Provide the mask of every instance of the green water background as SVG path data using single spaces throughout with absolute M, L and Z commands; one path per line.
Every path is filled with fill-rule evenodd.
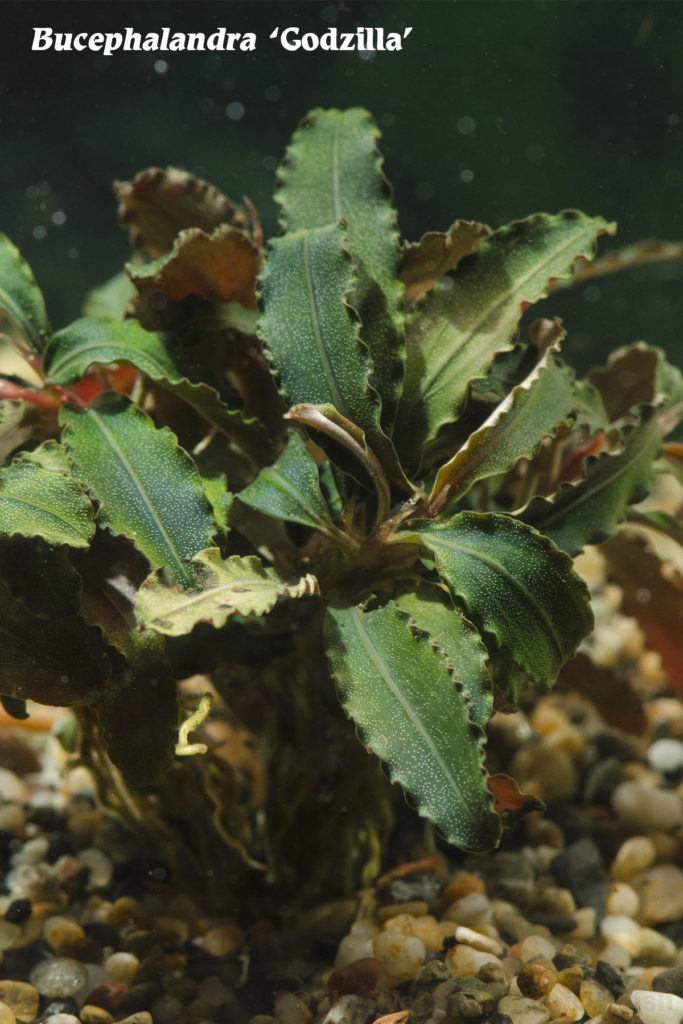
M 126 234 L 118 226 L 110 182 L 128 179 L 145 166 L 174 164 L 207 178 L 237 199 L 246 193 L 259 209 L 267 237 L 277 232 L 277 209 L 272 199 L 275 166 L 297 121 L 312 107 L 364 105 L 374 113 L 382 130 L 387 173 L 393 184 L 403 238 L 414 240 L 425 230 L 444 230 L 457 217 L 480 219 L 495 227 L 535 211 L 575 207 L 619 222 L 618 246 L 650 238 L 683 239 L 683 3 L 631 0 L 477 0 L 364 3 L 180 2 L 5 2 L 0 5 L 0 228 L 18 244 L 36 271 L 55 328 L 78 315 L 84 293 L 116 272 L 129 254 Z M 581 367 L 601 360 L 611 348 L 641 338 L 662 345 L 676 361 L 683 362 L 683 262 L 647 266 L 582 286 L 545 304 L 544 313 L 563 316 L 570 333 L 566 351 Z M 168 26 L 175 31 L 257 31 L 256 53 L 118 53 L 110 57 L 91 53 L 31 53 L 32 26 L 64 31 L 119 31 L 129 25 L 142 33 Z M 353 53 L 288 53 L 267 38 L 272 28 L 292 25 L 322 33 L 331 24 L 350 32 L 360 25 L 382 25 L 388 32 L 414 26 L 401 53 L 378 53 L 370 60 Z

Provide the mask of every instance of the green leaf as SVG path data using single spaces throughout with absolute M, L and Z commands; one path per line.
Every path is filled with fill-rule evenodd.
M 469 700 L 469 714 L 472 721 L 483 729 L 491 716 L 493 709 L 493 697 L 491 681 L 486 667 L 487 651 L 476 629 L 448 599 L 437 588 L 423 584 L 415 591 L 409 591 L 396 598 L 397 606 L 410 615 L 413 626 L 428 635 L 431 641 L 445 657 L 455 680 L 462 686 L 463 696 Z
M 178 445 L 175 436 L 168 428 L 157 429 L 150 418 L 126 399 L 108 392 L 86 409 L 63 408 L 60 418 L 65 428 L 63 438 L 74 464 L 74 476 L 100 503 L 99 522 L 114 534 L 125 536 L 132 540 L 154 568 L 166 566 L 175 582 L 190 587 L 195 583 L 188 562 L 196 553 L 209 545 L 216 527 L 208 502 L 204 496 L 200 477 L 191 459 Z
M 27 345 L 35 355 L 41 355 L 50 333 L 50 326 L 48 321 L 43 297 L 30 268 L 17 249 L 6 236 L 0 234 L 0 313 L 4 313 L 20 332 Z
M 385 423 L 390 424 L 394 418 L 403 369 L 403 323 L 401 309 L 403 286 L 397 276 L 400 254 L 395 213 L 391 206 L 390 188 L 382 172 L 382 161 L 377 148 L 380 133 L 368 112 L 358 107 L 345 110 L 316 110 L 309 114 L 294 135 L 279 173 L 280 187 L 275 197 L 282 207 L 281 224 L 287 232 L 318 229 L 344 220 L 346 244 L 356 276 L 350 302 L 361 317 L 361 340 L 368 346 L 373 365 L 371 381 L 382 399 Z
M 560 425 L 570 419 L 575 405 L 573 372 L 557 361 L 551 348 L 526 378 L 493 411 L 481 427 L 473 432 L 457 453 L 439 469 L 430 499 L 431 511 L 437 511 L 461 497 L 478 481 L 511 470 L 521 458 L 531 459 L 537 454 L 545 437 L 554 436 Z
M 254 458 L 260 461 L 270 455 L 269 444 L 262 426 L 255 420 L 247 419 L 241 411 L 228 409 L 214 388 L 204 383 L 195 383 L 187 378 L 167 349 L 163 334 L 144 330 L 135 319 L 122 322 L 106 317 L 87 317 L 76 321 L 54 335 L 46 352 L 45 363 L 48 384 L 69 384 L 81 379 L 93 364 L 106 366 L 113 363 L 130 365 L 184 400 L 219 430 L 231 438 Z
M 39 703 L 58 706 L 72 706 L 90 703 L 99 698 L 107 685 L 111 670 L 109 661 L 97 630 L 84 625 L 78 616 L 55 621 L 36 618 L 18 601 L 11 596 L 5 584 L 0 580 L 0 641 L 2 645 L 2 657 L 0 661 L 0 692 L 18 700 L 31 699 Z
M 328 609 L 325 630 L 328 657 L 344 711 L 355 721 L 363 743 L 387 764 L 391 777 L 405 788 L 420 813 L 430 818 L 449 841 L 468 851 L 484 851 L 498 844 L 501 822 L 492 809 L 492 795 L 486 785 L 483 763 L 484 733 L 470 721 L 467 701 L 443 658 L 425 635 L 412 629 L 408 617 L 392 603 L 366 614 L 358 608 Z
M 551 688 L 563 663 L 574 655 L 579 644 L 593 627 L 587 587 L 572 569 L 571 560 L 545 537 L 526 525 L 506 515 L 462 512 L 443 525 L 427 520 L 411 524 L 424 544 L 434 555 L 437 570 L 479 630 L 491 635 L 506 662 L 518 667 L 537 685 L 547 689 Z
M 125 271 L 121 271 L 100 286 L 88 292 L 83 307 L 83 317 L 112 317 L 118 320 L 122 320 L 132 298 L 136 292 L 135 288 Z
M 434 439 L 440 427 L 458 418 L 464 407 L 470 382 L 486 375 L 495 354 L 514 347 L 519 320 L 526 308 L 547 295 L 550 281 L 570 276 L 576 259 L 593 257 L 597 235 L 613 229 L 601 218 L 591 218 L 572 210 L 556 215 L 539 214 L 501 229 L 482 242 L 478 251 L 458 264 L 450 277 L 431 291 L 422 305 L 409 319 L 407 327 L 407 360 L 398 451 L 414 452 L 420 444 Z
M 226 474 L 213 468 L 206 469 L 200 467 L 203 485 L 205 494 L 211 506 L 215 520 L 222 534 L 227 537 L 230 527 L 230 513 L 234 498 L 233 493 L 228 490 Z
M 604 453 L 596 458 L 587 460 L 583 478 L 579 482 L 562 484 L 553 499 L 535 497 L 521 515 L 521 519 L 552 539 L 557 546 L 572 555 L 578 554 L 586 544 L 598 543 L 611 535 L 625 515 L 628 506 L 644 498 L 649 490 L 654 468 L 653 464 L 661 447 L 661 437 L 656 415 L 652 407 L 645 407 L 640 424 L 625 429 L 623 450 L 617 454 Z
M 238 494 L 240 501 L 272 517 L 298 523 L 326 532 L 333 526 L 329 511 L 321 492 L 317 464 L 307 450 L 303 439 L 295 432 L 290 432 L 286 446 L 275 463 L 263 469 L 255 480 Z
M 17 534 L 27 537 L 41 537 L 51 545 L 67 544 L 72 547 L 87 547 L 94 533 L 94 514 L 90 501 L 71 475 L 69 462 L 62 446 L 53 441 L 48 441 L 32 452 L 21 453 L 8 467 L 0 470 L 0 535 L 9 536 Z
M 273 568 L 265 567 L 257 556 L 242 557 L 236 556 L 223 560 L 217 547 L 199 553 L 192 563 L 193 575 L 197 582 L 196 590 L 189 593 L 175 585 L 164 572 L 155 572 L 145 582 L 139 591 L 136 603 L 136 616 L 142 625 L 167 635 L 178 636 L 189 633 L 198 622 L 207 622 L 219 629 L 234 614 L 262 616 L 273 608 L 280 597 L 297 598 L 317 593 L 317 581 L 310 574 L 294 583 L 288 583 Z

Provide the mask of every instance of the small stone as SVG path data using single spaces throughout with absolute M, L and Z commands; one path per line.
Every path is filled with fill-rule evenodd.
M 114 1024 L 154 1024 L 152 1016 L 148 1011 L 139 1011 L 131 1014 L 122 1019 L 117 1020 Z
M 49 845 L 49 841 L 46 836 L 40 835 L 26 841 L 23 845 L 20 851 L 13 855 L 12 860 L 12 866 L 15 867 L 21 864 L 40 864 L 46 857 Z
M 456 978 L 471 976 L 476 974 L 480 968 L 487 964 L 492 963 L 498 964 L 498 958 L 493 954 L 476 950 L 468 946 L 462 945 L 457 945 L 447 951 L 445 961 L 450 970 L 452 975 Z
M 28 788 L 16 774 L 8 769 L 0 767 L 0 790 L 3 800 L 20 804 L 24 804 L 28 803 L 29 795 Z
M 620 972 L 611 964 L 603 960 L 598 960 L 595 969 L 595 980 L 609 990 L 615 999 L 618 999 L 624 991 L 626 986 L 625 982 Z
M 632 962 L 632 957 L 623 946 L 617 943 L 610 943 L 603 947 L 601 955 L 604 961 L 615 968 L 622 970 L 628 969 Z
M 228 1002 L 231 997 L 231 990 L 220 978 L 214 976 L 203 979 L 197 988 L 196 993 L 197 998 L 211 1006 L 219 1006 Z
M 445 907 L 462 898 L 473 893 L 485 894 L 486 889 L 484 881 L 478 876 L 466 871 L 462 870 L 457 872 L 442 892 L 441 897 L 442 905 Z
M 101 1007 L 94 1006 L 86 1003 L 81 1009 L 80 1016 L 82 1024 L 113 1024 L 114 1018 L 111 1013 Z
M 679 740 L 667 738 L 662 738 L 655 741 L 650 747 L 647 754 L 647 760 L 654 771 L 666 776 L 676 776 L 683 771 L 683 743 Z
M 519 957 L 524 964 L 538 957 L 546 958 L 551 960 L 555 956 L 557 949 L 554 943 L 540 935 L 531 934 L 524 939 L 520 944 L 519 951 Z
M 630 993 L 631 1001 L 644 1024 L 679 1024 L 683 1017 L 683 999 L 673 994 L 646 990 L 635 990 Z
M 601 923 L 600 932 L 607 943 L 620 945 L 628 952 L 631 957 L 636 956 L 640 946 L 640 929 L 638 925 L 633 919 L 623 916 L 606 916 Z
M 639 932 L 640 944 L 637 955 L 637 962 L 641 965 L 665 965 L 672 962 L 676 956 L 677 948 L 673 941 L 654 929 L 645 927 L 641 927 Z
M 462 982 L 448 999 L 447 1008 L 448 1017 L 463 1020 L 479 1020 L 483 1017 L 488 1017 L 495 1009 L 498 1002 L 507 992 L 507 986 L 487 986 L 476 978 L 455 979 Z
M 444 915 L 445 920 L 453 921 L 457 924 L 472 928 L 477 928 L 491 923 L 493 915 L 490 901 L 484 893 L 473 892 L 451 903 Z
M 614 1024 L 622 1024 L 625 1022 L 631 1021 L 634 1015 L 633 1010 L 628 1006 L 615 1002 L 609 1004 L 607 1011 L 607 1019 Z
M 375 1002 L 352 995 L 346 995 L 337 1000 L 324 1018 L 322 1024 L 365 1024 L 375 1014 Z
M 613 1002 L 614 998 L 613 993 L 594 979 L 587 979 L 582 982 L 579 992 L 579 995 L 584 1008 L 591 1018 L 606 1013 L 608 1005 Z
M 22 932 L 21 926 L 6 920 L 0 920 L 0 951 L 8 950 L 21 936 Z
M 166 993 L 156 999 L 153 1003 L 151 1009 L 152 1017 L 156 1024 L 184 1024 L 185 1020 L 185 1010 L 183 1004 L 178 998 Z
M 418 900 L 408 902 L 385 905 L 379 909 L 376 916 L 376 920 L 381 924 L 400 915 L 405 914 L 414 917 L 420 917 L 426 915 L 428 911 L 428 905 L 426 901 Z
M 637 892 L 627 883 L 623 881 L 618 881 L 611 884 L 607 896 L 606 909 L 607 915 L 615 915 L 631 917 L 635 918 L 639 910 L 640 902 Z
M 25 811 L 21 805 L 16 803 L 7 803 L 0 806 L 0 830 L 8 832 L 18 833 L 23 829 L 26 819 Z
M 568 988 L 564 984 L 557 983 L 548 994 L 547 999 L 547 1005 L 552 1017 L 555 1018 L 563 1016 L 568 1018 L 573 1021 L 581 1020 L 585 1011 L 580 999 Z
M 563 969 L 558 972 L 558 983 L 567 988 L 575 994 L 578 994 L 582 982 L 584 978 L 584 970 L 580 965 L 576 964 Z
M 332 1001 L 341 996 L 354 995 L 367 1000 L 372 998 L 378 983 L 382 967 L 379 960 L 374 957 L 367 957 L 333 971 L 328 980 L 327 987 Z M 199 997 L 207 1001 L 200 991 Z
M 612 806 L 619 820 L 631 828 L 647 831 L 661 830 L 665 831 L 678 827 L 683 820 L 683 805 L 680 797 L 676 792 L 656 788 L 637 782 L 628 781 L 620 784 L 615 790 L 612 797 Z
M 235 924 L 229 924 L 207 931 L 200 940 L 195 940 L 204 950 L 214 956 L 220 957 L 238 953 L 242 950 L 246 942 L 246 936 L 242 928 Z
M 551 865 L 552 871 L 559 884 L 569 889 L 573 896 L 577 906 L 592 906 L 600 917 L 604 914 L 607 888 L 606 881 L 606 874 L 600 851 L 595 841 L 589 838 L 584 838 L 569 844 L 556 856 Z
M 34 986 L 25 982 L 2 979 L 0 983 L 0 1000 L 11 1008 L 20 1024 L 33 1021 L 38 1012 L 39 1004 L 39 993 Z
M 640 891 L 641 905 L 641 920 L 644 925 L 655 925 L 665 922 L 675 921 L 683 917 L 683 870 L 672 864 L 662 864 L 651 868 L 644 877 Z
M 4 915 L 4 920 L 16 924 L 20 924 L 29 919 L 32 913 L 32 905 L 30 900 L 24 899 L 18 899 L 11 902 L 7 908 Z
M 59 896 L 59 881 L 56 871 L 48 864 L 42 863 L 40 864 L 22 864 L 9 871 L 5 879 L 5 883 L 13 898 L 25 898 L 34 902 L 56 900 Z
M 567 936 L 573 939 L 590 939 L 594 937 L 597 925 L 597 914 L 594 907 L 585 907 L 577 909 L 573 916 L 575 927 Z
M 11 1008 L 4 1002 L 0 1001 L 0 1024 L 17 1024 L 17 1019 Z
M 446 964 L 440 960 L 434 960 L 427 963 L 421 968 L 413 982 L 411 988 L 411 995 L 417 995 L 424 992 L 428 992 L 432 993 L 438 985 L 452 980 L 452 976 Z
M 454 935 L 456 941 L 481 951 L 490 953 L 496 956 L 502 955 L 505 949 L 504 945 L 498 940 L 461 925 L 456 927 Z
M 46 919 L 43 926 L 43 935 L 54 951 L 57 956 L 66 957 L 72 957 L 83 947 L 87 940 L 84 930 L 77 922 L 62 916 L 51 916 Z
M 413 979 L 423 965 L 426 954 L 425 944 L 415 936 L 405 936 L 397 932 L 390 930 L 380 933 L 373 941 L 373 952 L 381 966 L 383 976 L 389 985 L 394 986 Z
M 367 936 L 346 935 L 341 941 L 335 958 L 334 965 L 335 968 L 341 968 L 349 964 L 362 959 L 373 956 L 373 948 L 372 941 L 375 935 Z
M 412 933 L 424 943 L 426 948 L 435 952 L 439 952 L 442 948 L 443 944 L 443 928 L 433 915 L 425 915 L 421 917 L 415 918 L 412 927 Z M 453 933 L 456 934 L 457 928 L 454 923 L 450 922 L 453 926 Z
M 550 1020 L 551 1014 L 548 1008 L 540 1003 L 520 995 L 512 995 L 504 996 L 498 1003 L 498 1013 L 503 1014 L 510 1018 L 513 1024 L 545 1024 Z
M 630 837 L 622 843 L 612 863 L 611 872 L 614 878 L 626 880 L 631 878 L 650 867 L 655 862 L 656 852 L 654 844 L 650 838 L 646 836 L 639 835 Z
M 102 888 L 108 886 L 111 881 L 113 870 L 113 864 L 109 857 L 101 850 L 94 848 L 87 848 L 79 852 L 78 858 L 89 870 L 88 889 Z
M 88 973 L 84 966 L 76 960 L 69 958 L 49 958 L 36 965 L 30 973 L 29 980 L 42 995 L 49 997 L 64 997 L 74 995 L 81 991 L 88 983 Z
M 657 974 L 652 983 L 652 988 L 657 991 L 671 993 L 683 998 L 683 963 L 664 970 Z
M 115 952 L 105 961 L 104 966 L 109 976 L 112 980 L 119 981 L 132 982 L 135 977 L 140 963 L 139 959 L 134 954 L 126 952 Z
M 44 1024 L 80 1024 L 79 1018 L 69 1013 L 59 1012 L 42 1018 Z
M 524 965 L 517 977 L 517 984 L 520 991 L 526 998 L 542 1000 L 557 982 L 558 972 L 551 960 L 540 958 L 532 961 Z

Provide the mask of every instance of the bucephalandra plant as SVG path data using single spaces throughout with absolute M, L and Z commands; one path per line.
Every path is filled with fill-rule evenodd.
M 499 843 L 505 777 L 489 777 L 485 767 L 486 727 L 495 706 L 513 707 L 529 684 L 548 691 L 593 626 L 589 592 L 571 561 L 588 544 L 636 545 L 658 533 L 681 541 L 676 517 L 631 508 L 646 496 L 656 474 L 680 473 L 681 449 L 662 440 L 683 417 L 683 379 L 659 350 L 640 343 L 616 352 L 607 366 L 580 380 L 560 356 L 561 324 L 542 318 L 520 331 L 523 312 L 584 271 L 609 223 L 574 211 L 532 216 L 497 230 L 467 220 L 402 247 L 377 147 L 378 132 L 365 110 L 313 111 L 296 131 L 277 178 L 282 233 L 263 250 L 257 215 L 183 172 L 152 169 L 116 189 L 137 255 L 123 274 L 89 297 L 85 317 L 53 334 L 32 273 L 7 238 L 0 249 L 0 312 L 4 315 L 0 487 L 0 689 L 6 709 L 20 717 L 25 699 L 74 708 L 81 727 L 81 755 L 132 814 L 145 815 L 136 790 L 152 788 L 168 815 L 196 819 L 239 859 L 282 876 L 282 865 L 316 831 L 345 865 L 347 889 L 378 859 L 390 821 L 385 781 L 334 707 L 334 690 L 357 735 L 445 839 L 466 851 L 486 851 Z M 182 680 L 201 672 L 215 691 L 213 720 L 228 729 L 227 753 L 218 749 L 207 702 L 198 707 Z M 347 839 L 338 846 L 321 818 L 321 800 Z

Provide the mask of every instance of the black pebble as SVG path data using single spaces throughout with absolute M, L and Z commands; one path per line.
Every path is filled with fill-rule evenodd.
M 589 838 L 582 838 L 570 844 L 552 860 L 551 869 L 559 885 L 570 890 L 578 907 L 590 906 L 594 908 L 599 918 L 604 917 L 607 889 L 606 874 L 600 851 L 595 841 Z
M 671 968 L 666 969 L 657 974 L 652 981 L 652 988 L 657 991 L 673 994 L 683 998 L 683 965 L 678 965 Z
M 48 847 L 46 858 L 49 863 L 54 863 L 61 857 L 67 855 L 72 856 L 76 855 L 78 849 L 74 841 L 66 835 L 62 834 L 56 834 L 51 840 Z
M 64 814 L 56 809 L 48 806 L 38 807 L 29 808 L 27 812 L 27 821 L 37 825 L 43 831 L 49 833 L 55 833 L 65 830 L 67 822 Z
M 118 947 L 120 940 L 120 933 L 113 927 L 104 922 L 94 921 L 85 924 L 82 926 L 86 935 L 103 946 Z
M 4 920 L 11 923 L 19 924 L 29 919 L 32 912 L 32 905 L 29 899 L 22 898 L 14 900 L 9 904 L 4 916 Z
M 618 999 L 625 990 L 626 984 L 620 971 L 608 962 L 601 960 L 596 963 L 595 974 L 595 978 L 597 982 L 606 988 Z

